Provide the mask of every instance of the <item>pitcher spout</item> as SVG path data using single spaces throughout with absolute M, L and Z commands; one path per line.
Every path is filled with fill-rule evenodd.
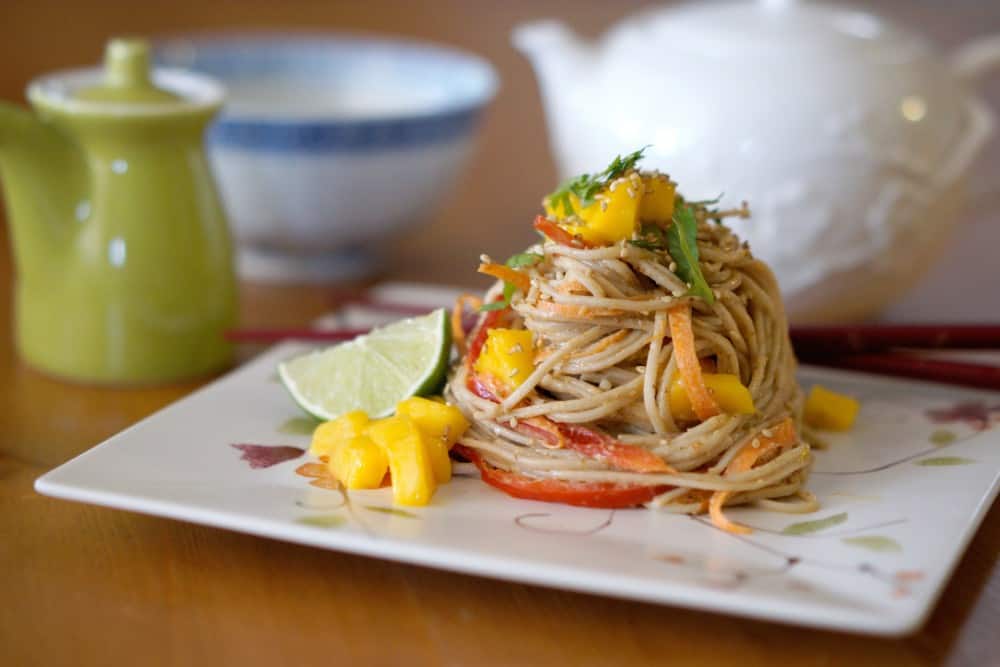
M 57 248 L 66 245 L 79 225 L 74 223 L 79 204 L 86 200 L 87 179 L 85 162 L 76 144 L 58 130 L 29 111 L 16 105 L 0 102 L 0 180 L 3 190 L 15 259 L 21 273 L 38 270 L 45 257 L 53 257 Z

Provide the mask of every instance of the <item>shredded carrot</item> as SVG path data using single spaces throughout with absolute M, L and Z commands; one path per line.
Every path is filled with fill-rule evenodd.
M 741 450 L 725 469 L 725 475 L 749 471 L 759 459 L 780 447 L 796 443 L 796 432 L 791 418 L 787 417 L 782 421 L 769 429 L 771 436 L 761 433 L 749 438 Z M 738 534 L 747 534 L 753 531 L 748 527 L 730 520 L 723 514 L 723 507 L 731 492 L 718 491 L 712 494 L 709 504 L 709 511 L 712 522 L 719 528 L 728 532 Z
M 616 317 L 624 314 L 624 311 L 618 309 L 604 308 L 594 308 L 580 305 L 562 304 L 549 301 L 544 301 L 540 300 L 535 305 L 536 309 L 548 312 L 555 315 L 578 319 L 587 319 L 593 317 Z
M 513 284 L 525 294 L 530 288 L 530 279 L 528 275 L 518 270 L 502 264 L 490 263 L 483 263 L 477 268 L 478 272 L 488 275 Z
M 571 359 L 592 355 L 603 351 L 612 345 L 619 342 L 623 339 L 628 336 L 630 330 L 622 329 L 577 352 L 570 355 Z
M 482 304 L 482 300 L 474 295 L 466 294 L 462 294 L 456 300 L 451 315 L 451 325 L 452 339 L 458 351 L 460 356 L 464 356 L 466 351 L 466 335 L 463 323 L 464 309 L 467 304 L 472 310 L 478 310 Z
M 533 227 L 550 240 L 559 244 L 579 248 L 595 247 L 593 245 L 584 241 L 580 238 L 571 234 L 563 228 L 553 221 L 541 215 L 537 215 Z
M 695 414 L 702 422 L 719 414 L 721 410 L 709 391 L 703 380 L 702 368 L 697 355 L 695 343 L 690 305 L 686 303 L 675 307 L 669 311 L 669 323 L 674 355 L 677 361 L 677 366 Z

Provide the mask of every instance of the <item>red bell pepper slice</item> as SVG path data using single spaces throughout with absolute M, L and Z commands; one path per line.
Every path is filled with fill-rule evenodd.
M 452 449 L 476 465 L 481 474 L 483 481 L 513 497 L 537 501 L 562 503 L 582 507 L 614 509 L 633 507 L 647 502 L 671 488 L 666 485 L 622 485 L 604 482 L 587 482 L 550 479 L 537 479 L 495 468 L 487 463 L 476 450 L 459 444 Z

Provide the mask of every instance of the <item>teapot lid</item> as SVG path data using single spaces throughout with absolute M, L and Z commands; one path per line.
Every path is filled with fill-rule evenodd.
M 151 77 L 150 54 L 149 44 L 145 40 L 133 38 L 119 38 L 110 40 L 106 47 L 104 61 L 103 80 L 97 84 L 79 88 L 71 93 L 74 99 L 83 101 L 125 103 L 149 103 L 160 104 L 181 101 L 182 97 L 174 93 L 156 86 Z
M 831 55 L 884 63 L 904 63 L 927 54 L 930 46 L 921 36 L 892 24 L 878 16 L 861 10 L 802 0 L 758 0 L 754 2 L 728 2 L 709 5 L 691 5 L 668 9 L 656 8 L 643 12 L 620 24 L 608 37 L 611 42 L 633 41 L 638 38 L 640 44 L 670 44 L 670 51 L 715 58 L 751 56 L 758 59 L 772 56 L 787 57 L 789 53 L 824 52 Z
M 152 68 L 149 42 L 138 38 L 114 38 L 107 43 L 103 67 L 58 72 L 40 77 L 29 85 L 27 95 L 32 102 L 48 109 L 67 113 L 106 114 L 111 116 L 132 115 L 151 115 L 213 111 L 221 106 L 224 96 L 222 86 L 205 76 L 174 69 Z

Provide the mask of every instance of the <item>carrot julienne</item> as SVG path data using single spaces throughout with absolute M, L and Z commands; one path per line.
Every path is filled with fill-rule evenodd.
M 694 413 L 702 422 L 722 412 L 704 382 L 701 365 L 696 351 L 690 304 L 685 303 L 671 309 L 668 314 L 670 332 L 679 373 L 690 400 Z
M 482 263 L 477 269 L 479 273 L 489 275 L 514 285 L 524 293 L 530 289 L 530 277 L 523 272 L 502 264 L 492 263 Z
M 570 247 L 583 248 L 592 247 L 590 244 L 577 237 L 574 236 L 553 221 L 539 214 L 535 219 L 534 224 L 534 228 L 550 240 L 556 243 Z
M 781 447 L 794 444 L 797 439 L 795 428 L 791 418 L 787 417 L 778 424 L 770 429 L 771 435 L 767 435 L 763 432 L 748 439 L 741 450 L 725 469 L 725 476 L 750 470 L 759 459 Z M 725 502 L 732 492 L 718 491 L 712 494 L 709 503 L 709 514 L 714 525 L 721 529 L 734 534 L 747 534 L 753 531 L 748 527 L 730 520 L 724 515 L 723 508 Z

